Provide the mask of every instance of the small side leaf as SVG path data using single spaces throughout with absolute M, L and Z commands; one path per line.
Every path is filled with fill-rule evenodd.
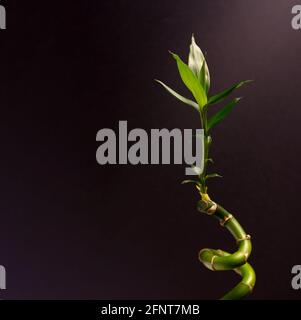
M 183 184 L 193 183 L 197 185 L 199 185 L 199 182 L 195 180 L 185 180 L 180 183 Z
M 192 71 L 181 59 L 178 55 L 171 52 L 172 56 L 176 60 L 179 72 L 182 80 L 186 86 L 191 92 L 196 100 L 201 109 L 202 108 L 207 104 L 207 96 L 204 90 L 199 81 L 195 75 Z
M 233 108 L 238 102 L 242 98 L 236 98 L 233 100 L 220 110 L 210 118 L 209 117 L 208 124 L 208 130 L 210 130 L 213 126 L 217 124 L 222 120 L 230 113 Z
M 162 85 L 168 92 L 182 102 L 186 104 L 191 106 L 197 110 L 199 110 L 198 105 L 197 103 L 189 99 L 182 96 L 169 87 L 159 80 L 155 79 L 155 81 Z
M 216 173 L 214 173 L 206 175 L 205 180 L 212 178 L 217 178 L 215 177 L 222 178 L 222 176 Z
M 240 88 L 243 85 L 252 82 L 252 80 L 245 80 L 247 81 L 242 81 L 225 90 L 220 93 L 213 96 L 208 99 L 208 104 L 215 104 L 220 102 L 230 94 L 236 89 Z

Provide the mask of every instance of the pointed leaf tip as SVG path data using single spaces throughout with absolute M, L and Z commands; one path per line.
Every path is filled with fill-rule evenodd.
M 193 107 L 194 108 L 198 111 L 198 104 L 195 102 L 182 96 L 169 87 L 161 81 L 156 79 L 154 80 L 159 83 L 161 85 L 172 95 L 182 102 Z
M 239 88 L 245 84 L 246 84 L 253 81 L 251 80 L 246 80 L 237 83 L 231 87 L 215 95 L 210 97 L 208 100 L 208 104 L 215 104 L 220 102 L 223 100 L 235 90 Z
M 178 55 L 173 52 L 169 50 L 168 52 L 172 55 L 173 58 L 177 59 Z
M 180 183 L 182 184 L 186 184 L 191 183 L 198 184 L 200 183 L 196 180 L 185 180 Z
M 213 178 L 222 178 L 222 176 L 216 173 L 214 173 L 206 175 L 205 180 Z
M 199 81 L 205 92 L 207 95 L 210 85 L 210 76 L 208 66 L 204 55 L 202 51 L 195 41 L 194 35 L 192 35 L 192 36 L 189 55 L 188 60 L 188 65 L 191 70 Z

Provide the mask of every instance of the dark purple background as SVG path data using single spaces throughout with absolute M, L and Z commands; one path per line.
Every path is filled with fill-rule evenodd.
M 291 26 L 291 7 L 299 1 L 267 0 L 116 1 L 21 1 L 0 1 L 7 9 L 7 31 L 0 30 L 0 131 L 1 135 L 0 192 L 0 263 L 7 268 L 7 290 L 0 293 L 3 299 L 33 299 L 172 298 L 214 299 L 231 289 L 240 279 L 232 272 L 211 272 L 198 263 L 197 252 L 204 247 L 234 250 L 235 244 L 231 236 L 212 219 L 195 211 L 198 195 L 191 186 L 183 186 L 179 183 L 184 178 L 184 166 L 99 166 L 95 159 L 97 130 L 107 127 L 117 129 L 119 120 L 129 120 L 129 128 L 198 128 L 198 115 L 192 109 L 178 102 L 154 82 L 152 78 L 158 78 L 186 94 L 168 50 L 173 50 L 186 59 L 192 31 L 207 57 L 212 77 L 212 94 L 242 79 L 256 79 L 254 83 L 241 89 L 237 94 L 246 97 L 232 114 L 214 130 L 212 155 L 215 160 L 214 169 L 225 177 L 210 183 L 210 193 L 214 199 L 236 215 L 253 238 L 254 248 L 251 260 L 257 272 L 258 281 L 251 299 L 300 299 L 301 292 L 291 290 L 291 269 L 294 264 L 301 264 L 300 162 L 300 123 L 301 31 L 294 31 Z

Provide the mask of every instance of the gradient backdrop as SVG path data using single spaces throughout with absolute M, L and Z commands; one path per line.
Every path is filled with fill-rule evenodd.
M 251 299 L 301 299 L 301 292 L 291 289 L 291 269 L 294 264 L 301 264 L 300 153 L 301 113 L 300 98 L 301 58 L 301 31 L 294 31 L 291 26 L 291 7 L 299 1 L 260 0 L 102 1 L 29 1 L 4 0 L 0 2 L 7 8 L 7 30 L 0 30 L 0 123 L 1 145 L 0 170 L 0 263 L 7 268 L 7 291 L 0 291 L 0 297 L 6 299 L 101 299 L 106 298 L 129 299 L 155 298 L 162 299 L 216 299 L 231 289 L 240 279 L 232 272 L 211 272 L 198 263 L 197 254 L 201 248 L 208 247 L 234 250 L 236 246 L 231 236 L 212 219 L 196 211 L 197 194 L 192 186 L 179 184 L 184 178 L 184 166 L 101 166 L 96 163 L 95 155 L 98 144 L 95 139 L 98 130 L 107 127 L 117 130 L 119 120 L 128 120 L 130 128 L 199 128 L 197 113 L 170 96 L 152 80 L 157 77 L 183 93 L 187 92 L 180 81 L 175 64 L 167 50 L 172 50 L 186 59 L 192 31 L 207 57 L 212 77 L 212 94 L 244 79 L 256 79 L 253 84 L 241 88 L 237 95 L 246 97 L 232 114 L 213 131 L 212 157 L 216 160 L 213 169 L 225 177 L 210 182 L 210 195 L 236 216 L 253 238 L 254 250 L 250 260 L 257 271 L 258 281 Z

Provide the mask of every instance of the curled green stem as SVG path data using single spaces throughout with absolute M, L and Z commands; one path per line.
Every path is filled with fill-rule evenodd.
M 238 248 L 236 252 L 231 254 L 223 250 L 203 249 L 199 252 L 199 260 L 209 269 L 213 271 L 226 270 L 232 270 L 239 274 L 243 279 L 232 290 L 222 297 L 222 300 L 232 300 L 240 299 L 252 292 L 255 284 L 256 278 L 255 272 L 251 266 L 247 261 L 251 253 L 252 247 L 251 238 L 244 230 L 232 214 L 219 205 L 210 200 L 209 196 L 204 194 L 198 204 L 198 210 L 214 217 L 219 221 L 222 226 L 229 230 L 237 242 Z

